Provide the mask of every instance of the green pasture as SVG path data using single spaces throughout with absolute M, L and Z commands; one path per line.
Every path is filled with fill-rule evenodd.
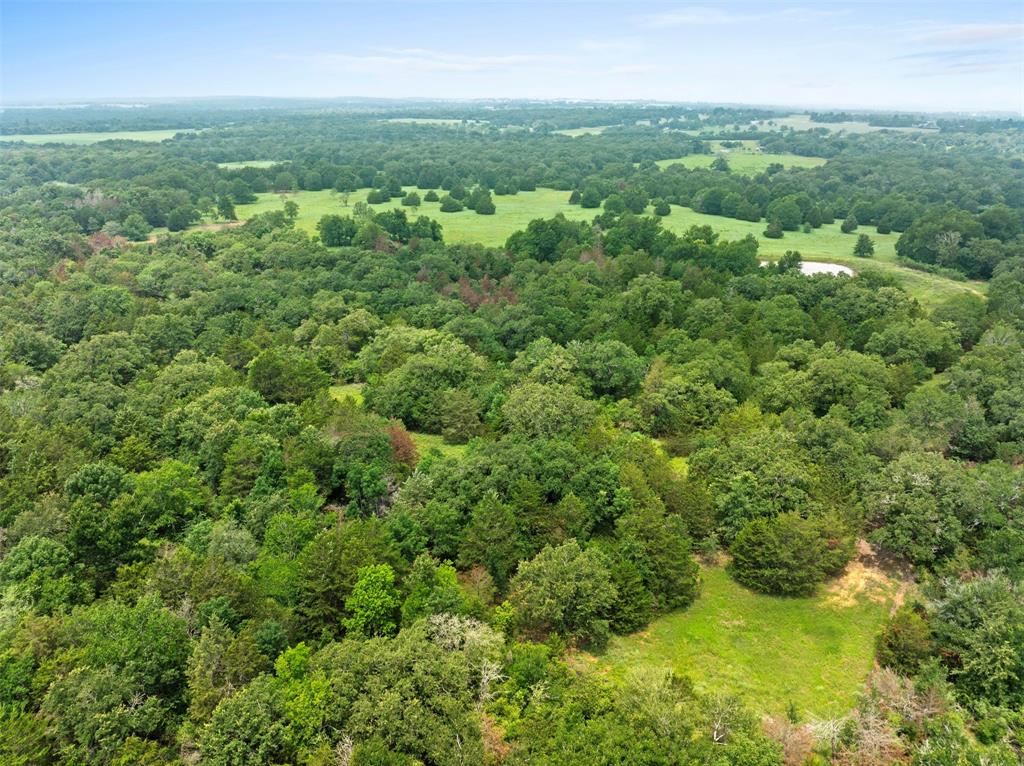
M 754 709 L 782 715 L 792 702 L 802 719 L 844 714 L 853 708 L 865 677 L 873 665 L 873 642 L 890 609 L 889 599 L 875 591 L 840 604 L 828 593 L 808 599 L 780 598 L 754 593 L 735 583 L 720 566 L 702 569 L 702 593 L 690 608 L 660 617 L 639 633 L 613 639 L 606 653 L 597 658 L 597 668 L 620 678 L 635 668 L 650 667 L 665 669 L 692 678 L 698 691 L 736 693 L 748 701 Z
M 866 121 L 850 121 L 831 123 L 821 123 L 812 121 L 809 114 L 795 114 L 789 116 L 756 122 L 754 126 L 761 130 L 778 130 L 784 127 L 788 127 L 797 131 L 801 131 L 825 128 L 830 132 L 863 133 L 887 130 L 902 132 L 934 132 L 933 128 L 900 127 L 890 128 L 869 125 Z
M 495 215 L 484 216 L 467 209 L 457 213 L 440 213 L 439 202 L 423 202 L 418 210 L 405 208 L 410 216 L 426 215 L 442 222 L 445 241 L 451 243 L 480 243 L 491 246 L 502 246 L 509 235 L 518 230 L 524 229 L 532 219 L 550 217 L 562 212 L 568 218 L 576 220 L 589 220 L 599 211 L 582 209 L 568 203 L 569 192 L 549 189 L 539 189 L 534 192 L 520 192 L 516 195 L 492 196 L 497 210 Z M 303 191 L 282 195 L 275 193 L 259 194 L 257 203 L 235 206 L 239 219 L 245 219 L 259 213 L 281 209 L 285 200 L 289 199 L 299 204 L 298 228 L 314 233 L 321 217 L 326 214 L 351 214 L 351 207 L 357 202 L 366 200 L 369 188 L 349 194 L 348 207 L 344 205 L 343 195 L 330 191 Z M 377 211 L 401 207 L 399 197 L 389 202 L 370 206 Z M 426 191 L 418 190 L 422 199 Z
M 196 132 L 190 129 L 168 129 L 162 130 L 100 132 L 65 133 L 59 134 L 16 134 L 0 136 L 0 141 L 24 142 L 30 144 L 40 144 L 55 143 L 75 145 L 86 145 L 111 140 L 127 140 L 145 142 L 159 142 L 172 138 L 178 133 Z
M 234 170 L 246 168 L 260 168 L 265 169 L 281 163 L 281 161 L 271 160 L 251 160 L 247 161 L 242 161 L 217 163 L 219 167 L 223 169 Z
M 763 237 L 765 222 L 751 222 L 695 212 L 689 208 L 673 205 L 671 214 L 662 219 L 664 227 L 679 234 L 696 225 L 709 225 L 723 239 L 740 239 L 750 234 L 759 240 L 761 257 L 773 261 L 789 250 L 798 250 L 805 260 L 844 264 L 856 270 L 873 269 L 896 275 L 903 286 L 925 306 L 930 308 L 950 296 L 964 291 L 984 295 L 985 284 L 980 282 L 959 282 L 903 267 L 895 264 L 897 233 L 878 234 L 873 227 L 862 226 L 855 233 L 842 234 L 838 221 L 807 233 L 801 231 L 787 232 L 780 240 Z M 490 246 L 501 246 L 512 232 L 523 229 L 535 218 L 547 218 L 562 212 L 570 220 L 591 220 L 599 211 L 568 204 L 569 192 L 549 189 L 540 189 L 508 196 L 494 196 L 496 215 L 483 216 L 469 210 L 453 213 L 441 213 L 437 202 L 424 202 L 418 210 L 407 209 L 411 216 L 426 215 L 442 223 L 446 242 L 451 243 L 480 243 Z M 365 200 L 369 189 L 349 194 L 347 208 L 341 195 L 332 191 L 303 191 L 285 194 L 269 193 L 259 194 L 257 203 L 236 206 L 238 217 L 244 220 L 256 214 L 281 209 L 286 199 L 299 204 L 298 228 L 314 234 L 321 216 L 330 213 L 351 214 L 352 204 Z M 858 233 L 867 233 L 875 242 L 875 257 L 868 259 L 854 257 L 853 250 Z M 371 207 L 376 210 L 401 207 L 399 198 Z
M 987 285 L 983 282 L 957 281 L 900 266 L 896 262 L 895 244 L 899 237 L 898 233 L 880 234 L 873 227 L 861 226 L 854 233 L 845 234 L 841 232 L 839 222 L 822 226 L 807 233 L 800 231 L 786 232 L 781 239 L 764 238 L 765 221 L 751 222 L 696 212 L 689 208 L 673 205 L 671 214 L 662 219 L 664 227 L 680 234 L 693 225 L 709 225 L 723 239 L 731 240 L 740 239 L 750 234 L 759 240 L 759 256 L 767 260 L 776 260 L 788 250 L 797 250 L 805 261 L 818 261 L 843 264 L 857 271 L 872 269 L 896 275 L 902 286 L 928 309 L 949 297 L 965 291 L 983 296 Z M 852 254 L 859 233 L 869 234 L 875 245 L 875 255 L 871 258 L 860 258 Z
M 689 168 L 708 168 L 718 157 L 723 157 L 728 163 L 732 172 L 747 175 L 755 175 L 764 171 L 772 164 L 777 163 L 787 168 L 812 168 L 824 165 L 827 159 L 818 157 L 808 157 L 792 154 L 764 153 L 742 149 L 720 149 L 709 155 L 690 155 L 679 158 L 660 160 L 656 163 L 661 169 L 676 164 Z
M 598 135 L 604 132 L 607 128 L 613 126 L 595 126 L 591 127 L 585 127 L 556 130 L 553 133 L 574 138 L 587 135 Z

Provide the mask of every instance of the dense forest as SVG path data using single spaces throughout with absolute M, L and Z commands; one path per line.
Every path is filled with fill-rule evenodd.
M 772 128 L 773 110 L 584 104 L 387 104 L 370 102 L 322 105 L 226 104 L 3 114 L 4 134 L 194 128 L 162 142 L 3 143 L 0 167 L 0 763 L 24 765 L 439 766 L 467 764 L 799 766 L 803 764 L 1017 765 L 1024 745 L 1024 159 L 1019 123 L 937 117 L 919 132 L 920 116 L 873 115 L 870 133 Z M 793 604 L 815 597 L 864 556 L 870 548 L 900 581 L 859 677 L 855 706 L 828 716 L 775 706 L 682 667 L 602 667 L 608 646 L 700 603 L 707 573 L 722 568 L 742 589 Z M 677 233 L 663 225 L 671 206 L 760 225 L 771 239 L 838 223 L 869 262 L 872 234 L 894 233 L 900 272 L 804 275 L 799 251 L 763 264 L 756 237 L 730 238 L 703 224 Z M 492 217 L 514 196 L 554 188 L 588 216 L 535 218 L 499 247 L 445 242 L 445 203 Z M 746 142 L 769 154 L 822 158 L 822 165 L 737 173 L 721 149 Z M 292 192 L 334 190 L 339 204 L 311 233 L 297 227 Z M 898 278 L 904 271 L 981 285 L 923 305 Z M 235 208 L 281 192 L 281 209 L 240 218 Z M 658 161 L 715 155 L 707 167 Z M 823 126 L 863 116 L 812 115 Z M 442 204 L 437 217 L 418 209 L 431 196 Z

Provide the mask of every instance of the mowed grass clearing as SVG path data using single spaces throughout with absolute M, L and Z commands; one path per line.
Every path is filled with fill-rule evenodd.
M 689 208 L 673 205 L 671 214 L 661 219 L 664 228 L 681 234 L 694 225 L 709 225 L 723 239 L 733 240 L 752 235 L 759 240 L 759 255 L 767 260 L 776 260 L 788 250 L 799 250 L 804 260 L 844 264 L 858 271 L 873 269 L 895 275 L 903 287 L 927 308 L 931 308 L 947 298 L 965 291 L 984 296 L 985 282 L 960 282 L 896 265 L 895 244 L 899 237 L 896 233 L 880 234 L 872 227 L 862 226 L 855 233 L 842 234 L 838 221 L 807 233 L 801 231 L 787 232 L 781 240 L 763 237 L 766 224 L 698 213 Z M 405 208 L 410 216 L 426 215 L 441 222 L 446 243 L 479 243 L 489 246 L 502 246 L 511 233 L 524 229 L 532 219 L 551 217 L 561 212 L 570 220 L 589 221 L 601 211 L 568 204 L 569 192 L 544 188 L 507 196 L 493 196 L 497 213 L 487 217 L 468 210 L 455 213 L 440 213 L 438 202 L 424 202 L 418 210 Z M 368 188 L 350 194 L 347 208 L 341 195 L 328 190 L 259 194 L 257 203 L 236 206 L 238 217 L 244 220 L 256 214 L 281 209 L 286 199 L 299 204 L 297 227 L 314 235 L 321 216 L 329 213 L 351 215 L 352 205 L 367 198 Z M 856 257 L 852 252 L 859 233 L 867 233 L 875 243 L 875 257 L 867 259 Z M 370 207 L 376 211 L 401 207 L 399 197 Z
M 575 138 L 588 135 L 598 135 L 602 133 L 608 128 L 613 126 L 594 126 L 590 127 L 583 127 L 551 131 L 556 134 Z
M 865 121 L 849 121 L 829 123 L 821 122 L 814 122 L 808 114 L 796 114 L 753 123 L 759 130 L 779 130 L 785 126 L 797 131 L 811 130 L 824 128 L 830 132 L 862 133 L 886 130 L 901 132 L 937 132 L 934 128 L 872 126 Z
M 272 167 L 278 164 L 282 164 L 283 161 L 267 160 L 250 160 L 248 161 L 222 162 L 217 164 L 219 168 L 233 170 L 248 168 L 259 168 L 263 169 Z
M 697 689 L 704 692 L 727 691 L 743 697 L 754 709 L 782 715 L 792 701 L 801 717 L 843 715 L 854 707 L 859 689 L 873 665 L 873 642 L 892 605 L 887 592 L 869 591 L 843 602 L 827 591 L 816 597 L 805 599 L 778 598 L 754 593 L 735 583 L 720 566 L 702 569 L 702 593 L 690 608 L 658 618 L 645 630 L 630 636 L 613 638 L 606 653 L 596 658 L 596 668 L 621 678 L 634 668 L 655 667 L 691 677 Z
M 163 130 L 97 132 L 66 133 L 60 134 L 16 134 L 0 136 L 0 141 L 14 141 L 35 144 L 57 143 L 75 145 L 85 145 L 112 140 L 125 140 L 145 142 L 158 142 L 170 139 L 179 133 L 187 133 L 196 132 L 192 129 L 169 129 Z
M 660 160 L 656 163 L 661 169 L 676 164 L 689 168 L 707 168 L 719 157 L 724 158 L 728 163 L 731 171 L 743 175 L 755 175 L 764 171 L 771 165 L 776 163 L 788 168 L 809 168 L 818 167 L 826 163 L 827 159 L 819 157 L 809 157 L 791 154 L 765 153 L 740 149 L 731 150 L 723 149 L 709 155 L 690 155 L 679 158 Z
M 940 276 L 907 268 L 896 263 L 895 245 L 900 235 L 896 233 L 879 234 L 874 227 L 862 226 L 850 234 L 841 233 L 839 222 L 822 226 L 807 233 L 800 231 L 786 232 L 781 239 L 773 239 L 762 236 L 766 226 L 765 222 L 751 222 L 696 212 L 689 208 L 673 205 L 671 214 L 662 219 L 663 227 L 680 234 L 694 225 L 711 226 L 721 239 L 736 240 L 752 234 L 759 242 L 759 256 L 767 260 L 776 260 L 789 250 L 799 251 L 803 260 L 843 264 L 857 271 L 876 270 L 896 276 L 900 284 L 925 307 L 930 309 L 947 298 L 966 292 L 985 295 L 986 283 L 975 281 L 956 281 Z M 870 258 L 862 258 L 852 255 L 857 236 L 862 233 L 868 234 L 875 244 L 875 255 Z
M 418 210 L 401 206 L 399 197 L 388 202 L 369 206 L 376 211 L 397 208 L 405 209 L 410 217 L 425 215 L 437 220 L 442 224 L 445 241 L 449 243 L 479 243 L 490 246 L 502 246 L 510 234 L 525 228 L 532 219 L 548 218 L 560 213 L 573 220 L 590 220 L 600 211 L 583 209 L 568 203 L 570 192 L 547 189 L 539 189 L 533 192 L 520 192 L 515 195 L 492 196 L 496 209 L 496 215 L 484 216 L 467 209 L 457 213 L 440 213 L 440 202 L 423 202 Z M 363 189 L 349 194 L 348 207 L 344 207 L 342 195 L 331 191 L 302 191 L 283 195 L 276 193 L 259 194 L 257 203 L 235 206 L 239 219 L 247 219 L 259 213 L 282 209 L 284 201 L 289 199 L 300 205 L 296 227 L 315 234 L 317 224 L 322 216 L 329 213 L 351 215 L 351 206 L 359 201 L 365 201 L 369 189 Z M 426 190 L 418 190 L 420 197 L 424 196 Z
M 437 449 L 443 456 L 459 458 L 466 452 L 466 445 L 454 445 L 445 443 L 440 435 L 415 432 L 410 432 L 421 458 L 427 454 L 431 449 Z M 362 393 L 363 383 L 351 383 L 332 386 L 330 390 L 331 396 L 339 400 L 350 398 L 361 408 L 365 402 Z

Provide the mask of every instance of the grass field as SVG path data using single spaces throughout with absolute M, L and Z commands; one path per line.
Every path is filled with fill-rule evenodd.
M 763 153 L 738 149 L 734 150 L 719 150 L 710 155 L 689 155 L 684 157 L 656 161 L 661 169 L 678 163 L 688 168 L 707 168 L 719 157 L 724 157 L 728 163 L 732 172 L 747 175 L 754 175 L 767 169 L 770 164 L 777 163 L 789 168 L 810 168 L 824 165 L 827 159 L 818 157 L 808 157 L 790 154 Z
M 178 133 L 195 132 L 190 129 L 170 129 L 164 130 L 67 133 L 59 134 L 17 134 L 0 136 L 0 141 L 18 141 L 30 144 L 37 144 L 56 143 L 78 145 L 94 144 L 101 141 L 114 140 L 128 140 L 144 142 L 160 142 L 171 138 Z
M 280 161 L 270 160 L 252 160 L 248 161 L 226 162 L 217 163 L 219 168 L 226 169 L 239 169 L 251 167 L 252 168 L 268 168 L 281 163 Z
M 810 115 L 804 114 L 796 114 L 781 118 L 775 118 L 769 121 L 760 121 L 755 124 L 757 128 L 764 130 L 777 130 L 783 127 L 790 127 L 798 131 L 824 128 L 831 132 L 862 133 L 884 130 L 889 130 L 901 132 L 934 132 L 935 129 L 929 128 L 904 127 L 890 128 L 869 125 L 866 121 L 854 121 L 831 123 L 819 123 L 811 120 Z
M 597 212 L 568 204 L 569 192 L 538 188 L 536 192 L 521 192 L 515 195 L 493 197 L 497 211 L 495 215 L 485 217 L 467 209 L 457 213 L 440 213 L 438 202 L 424 202 L 416 213 L 407 208 L 410 216 L 427 215 L 442 223 L 445 241 L 451 243 L 480 243 L 492 246 L 501 246 L 510 234 L 525 227 L 532 219 L 552 216 L 560 212 L 574 220 L 590 220 Z M 348 209 L 344 207 L 340 195 L 327 191 L 304 191 L 287 195 L 284 199 L 291 199 L 299 205 L 298 228 L 314 233 L 319 219 L 326 213 L 350 214 L 352 203 L 364 201 L 369 190 L 365 189 L 350 194 Z M 257 194 L 258 200 L 255 204 L 235 206 L 239 218 L 246 219 L 257 213 L 281 209 L 284 200 L 278 193 Z M 397 197 L 388 203 L 370 206 L 375 210 L 402 207 Z
M 873 641 L 891 606 L 883 592 L 873 592 L 874 599 L 864 594 L 843 603 L 827 592 L 810 599 L 777 598 L 753 593 L 735 583 L 720 566 L 702 569 L 703 583 L 700 598 L 688 609 L 661 617 L 639 634 L 614 638 L 605 654 L 597 658 L 597 667 L 619 678 L 631 669 L 645 666 L 669 669 L 692 678 L 699 691 L 727 690 L 744 697 L 756 710 L 783 714 L 791 701 L 803 718 L 846 713 L 854 706 L 858 690 L 873 664 Z
M 692 225 L 709 225 L 724 239 L 740 239 L 751 233 L 760 241 L 760 255 L 769 260 L 777 259 L 788 250 L 798 250 L 806 260 L 845 264 L 856 270 L 875 269 L 896 275 L 902 285 L 924 305 L 929 308 L 948 297 L 966 291 L 984 295 L 985 284 L 978 282 L 959 282 L 902 267 L 895 263 L 897 234 L 880 235 L 871 227 L 861 227 L 857 233 L 868 233 L 875 242 L 876 253 L 872 259 L 857 258 L 852 252 L 857 236 L 840 232 L 838 222 L 807 233 L 787 231 L 782 239 L 769 239 L 762 236 L 766 224 L 698 213 L 688 208 L 673 205 L 671 214 L 661 220 L 666 228 L 677 233 L 685 232 Z M 510 234 L 525 227 L 531 220 L 562 213 L 571 220 L 590 220 L 599 212 L 568 204 L 568 192 L 548 189 L 508 196 L 493 196 L 497 211 L 493 216 L 482 216 L 467 210 L 457 213 L 439 213 L 439 203 L 423 203 L 415 215 L 427 215 L 442 222 L 446 242 L 451 243 L 480 243 L 491 246 L 501 246 Z M 284 199 L 291 199 L 299 205 L 298 228 L 314 234 L 319 219 L 326 213 L 350 214 L 352 204 L 365 199 L 368 189 L 350 194 L 349 208 L 343 207 L 341 196 L 327 190 L 295 192 L 284 196 L 274 193 L 259 194 L 257 203 L 237 206 L 237 215 L 243 220 L 259 213 L 281 209 Z M 401 207 L 398 198 L 372 207 L 376 210 Z
M 695 212 L 689 208 L 672 205 L 672 214 L 662 219 L 664 227 L 680 234 L 693 225 L 709 225 L 724 239 L 739 239 L 750 233 L 759 240 L 759 255 L 768 260 L 775 260 L 789 250 L 799 251 L 804 260 L 844 264 L 858 271 L 873 269 L 895 275 L 903 287 L 928 309 L 947 298 L 965 291 L 984 296 L 986 283 L 969 281 L 961 282 L 903 267 L 895 263 L 896 256 L 895 245 L 899 237 L 896 233 L 880 234 L 872 227 L 862 226 L 854 233 L 842 234 L 839 222 L 823 226 L 808 233 L 800 231 L 786 232 L 780 240 L 763 237 L 765 222 L 750 222 Z M 875 243 L 875 257 L 865 259 L 852 255 L 858 233 L 867 233 Z
M 594 126 L 592 127 L 584 127 L 558 130 L 552 131 L 556 134 L 572 137 L 578 137 L 588 135 L 598 135 L 604 132 L 609 126 Z
M 430 450 L 436 448 L 441 454 L 447 457 L 461 457 L 466 449 L 466 445 L 456 445 L 446 444 L 440 435 L 414 432 L 410 432 L 421 458 Z M 333 397 L 340 400 L 350 396 L 359 406 L 363 405 L 362 389 L 364 384 L 360 383 L 350 383 L 352 384 L 335 385 L 330 388 L 330 392 Z

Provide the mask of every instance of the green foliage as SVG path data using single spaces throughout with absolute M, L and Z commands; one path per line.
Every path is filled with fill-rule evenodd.
M 547 546 L 532 559 L 523 563 L 510 583 L 509 601 L 515 609 L 517 626 L 529 635 L 543 638 L 552 632 L 569 639 L 601 647 L 608 638 L 608 614 L 617 593 L 604 559 L 596 549 L 582 550 L 576 541 L 572 540 L 557 547 Z
M 792 513 L 784 513 L 769 519 L 754 519 L 742 528 L 730 546 L 731 561 L 728 570 L 743 585 L 765 593 L 793 596 L 808 596 L 813 594 L 828 572 L 840 569 L 850 557 L 851 550 L 839 555 L 839 561 L 829 560 L 828 544 L 817 525 Z
M 876 640 L 876 657 L 881 666 L 891 668 L 903 674 L 912 675 L 918 671 L 923 663 L 934 653 L 934 644 L 929 624 L 915 609 L 903 606 L 893 614 Z
M 390 635 L 396 631 L 395 616 L 400 603 L 395 585 L 395 573 L 388 564 L 378 564 L 360 568 L 357 572 L 357 580 L 345 602 L 345 607 L 350 616 L 345 619 L 344 624 L 347 632 L 368 637 Z
M 298 403 L 315 395 L 329 385 L 329 378 L 308 355 L 297 348 L 269 348 L 251 361 L 248 366 L 248 383 L 270 402 L 287 402 Z

